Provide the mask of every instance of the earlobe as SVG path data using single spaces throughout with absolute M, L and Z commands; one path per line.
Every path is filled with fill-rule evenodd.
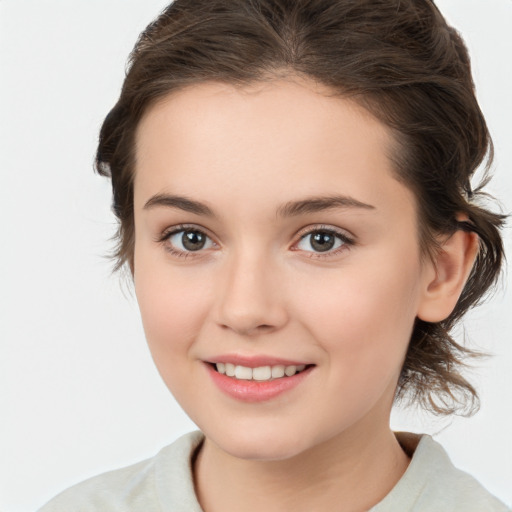
M 423 287 L 423 294 L 417 315 L 419 319 L 428 322 L 439 322 L 447 318 L 454 309 L 469 276 L 479 249 L 479 239 L 475 233 L 459 230 L 442 242 L 434 262 L 430 263 L 430 267 L 425 274 L 426 278 Z

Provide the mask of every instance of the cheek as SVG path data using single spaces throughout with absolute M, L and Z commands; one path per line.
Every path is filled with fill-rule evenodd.
M 209 293 L 207 288 L 203 286 L 197 276 L 193 277 L 181 272 L 171 272 L 169 268 L 161 268 L 160 272 L 154 267 L 138 266 L 135 276 L 135 288 L 147 341 L 156 365 L 161 373 L 167 373 L 166 368 L 170 366 L 178 367 L 184 363 L 179 357 L 187 354 L 196 337 L 199 330 L 209 309 Z
M 391 265 L 378 268 L 365 265 L 341 270 L 327 279 L 316 280 L 313 286 L 303 287 L 296 296 L 301 312 L 297 314 L 320 346 L 329 357 L 330 364 L 339 366 L 340 372 L 332 372 L 335 376 L 364 386 L 372 381 L 394 378 L 401 367 L 411 334 L 416 314 L 417 296 L 418 287 L 417 282 L 418 270 L 415 266 Z

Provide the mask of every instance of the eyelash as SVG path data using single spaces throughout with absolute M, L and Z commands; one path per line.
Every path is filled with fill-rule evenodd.
M 355 245 L 355 240 L 345 233 L 330 226 L 318 225 L 320 226 L 309 227 L 302 230 L 297 234 L 299 240 L 295 242 L 291 250 L 298 251 L 301 249 L 293 248 L 309 236 L 317 233 L 321 233 L 333 236 L 342 242 L 340 246 L 333 250 L 328 250 L 324 252 L 308 251 L 304 251 L 309 258 L 322 259 L 335 256 Z M 175 257 L 184 258 L 201 256 L 202 250 L 194 251 L 184 251 L 176 249 L 168 243 L 172 236 L 182 232 L 195 232 L 203 235 L 215 245 L 217 245 L 212 239 L 204 230 L 193 225 L 177 225 L 163 232 L 157 241 L 163 245 L 166 251 Z

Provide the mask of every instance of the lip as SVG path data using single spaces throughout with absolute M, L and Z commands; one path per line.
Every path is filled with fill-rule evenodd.
M 293 389 L 302 383 L 310 374 L 314 368 L 314 365 L 308 366 L 305 370 L 290 377 L 285 377 L 267 381 L 240 380 L 233 377 L 229 377 L 216 371 L 213 364 L 209 363 L 204 364 L 214 384 L 226 395 L 239 401 L 252 403 L 269 401 Z M 267 362 L 260 364 L 258 358 L 258 363 L 251 361 L 251 366 L 246 362 L 243 366 L 253 367 L 282 364 L 286 364 L 279 360 L 279 362 L 270 364 Z M 230 362 L 234 359 L 229 360 L 223 359 L 218 362 Z M 241 360 L 235 357 L 237 361 Z M 290 363 L 291 366 L 296 363 Z

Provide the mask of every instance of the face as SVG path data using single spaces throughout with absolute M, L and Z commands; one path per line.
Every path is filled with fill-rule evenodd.
M 250 459 L 282 459 L 292 457 L 330 440 L 386 427 L 396 385 L 423 292 L 426 272 L 420 256 L 415 203 L 412 193 L 394 178 L 389 155 L 394 143 L 386 128 L 364 110 L 347 99 L 328 97 L 328 91 L 311 83 L 288 80 L 261 84 L 239 89 L 224 84 L 208 83 L 189 87 L 152 106 L 138 126 L 134 190 L 135 224 L 134 282 L 147 340 L 160 375 L 183 408 L 210 440 L 230 455 Z

